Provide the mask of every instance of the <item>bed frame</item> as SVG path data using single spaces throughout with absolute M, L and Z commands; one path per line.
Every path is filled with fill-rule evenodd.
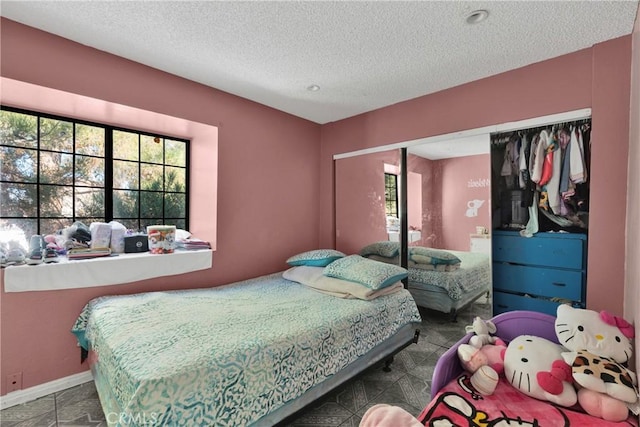
M 472 304 L 484 295 L 490 298 L 490 287 L 478 289 L 477 291 L 463 296 L 460 300 L 455 301 L 450 298 L 446 291 L 435 286 L 430 289 L 416 288 L 411 286 L 411 282 L 408 283 L 408 289 L 411 293 L 418 306 L 441 312 L 448 313 L 452 322 L 456 322 L 458 313 L 459 312 Z
M 380 363 L 384 363 L 383 371 L 387 372 L 391 371 L 390 365 L 392 364 L 395 355 L 408 346 L 418 342 L 421 331 L 410 325 L 406 325 L 392 337 L 357 360 L 348 367 L 321 383 L 310 389 L 294 401 L 266 415 L 254 424 L 259 425 L 270 425 L 281 427 L 288 425 L 301 413 L 308 407 L 336 388 L 368 369 Z

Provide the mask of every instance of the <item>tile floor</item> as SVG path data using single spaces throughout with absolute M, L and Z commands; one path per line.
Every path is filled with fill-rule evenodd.
M 343 385 L 286 422 L 287 427 L 357 427 L 367 409 L 377 403 L 385 403 L 399 406 L 417 416 L 429 400 L 431 378 L 436 361 L 444 352 L 464 334 L 464 327 L 470 323 L 475 315 L 487 319 L 491 317 L 490 304 L 476 303 L 459 313 L 457 322 L 451 322 L 449 316 L 433 311 L 420 309 L 423 319 L 420 339 L 417 344 L 412 344 L 396 355 L 391 372 L 383 372 L 380 366 L 373 367 Z M 0 411 L 0 427 L 75 427 L 96 426 L 103 427 L 107 425 L 94 384 L 91 382 L 49 395 L 28 403 Z

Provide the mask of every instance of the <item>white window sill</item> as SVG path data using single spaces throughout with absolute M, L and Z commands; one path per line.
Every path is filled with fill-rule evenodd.
M 31 266 L 27 265 L 6 267 L 4 273 L 4 292 L 44 291 L 114 285 L 165 276 L 181 274 L 206 269 L 212 267 L 212 250 L 205 249 L 193 251 L 176 251 L 175 253 L 162 255 L 146 253 L 130 254 L 120 254 L 116 256 L 70 261 L 65 257 L 60 257 L 60 262 Z

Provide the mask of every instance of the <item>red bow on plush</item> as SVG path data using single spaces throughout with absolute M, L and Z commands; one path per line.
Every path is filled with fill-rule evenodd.
M 561 360 L 555 360 L 552 364 L 552 369 L 548 372 L 538 372 L 536 377 L 541 388 L 550 394 L 557 395 L 561 394 L 563 390 L 562 382 L 565 381 L 572 382 L 572 371 L 570 366 Z
M 618 327 L 623 334 L 628 338 L 634 338 L 634 329 L 632 325 L 623 318 L 613 315 L 606 311 L 600 311 L 600 318 L 606 323 L 610 325 Z

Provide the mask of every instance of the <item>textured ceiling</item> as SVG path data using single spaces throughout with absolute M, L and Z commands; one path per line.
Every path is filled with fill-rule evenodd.
M 0 7 L 2 16 L 191 80 L 229 92 L 318 123 L 334 121 L 591 46 L 596 43 L 631 33 L 639 1 L 443 1 L 384 2 L 378 1 L 319 2 L 123 1 L 1 1 Z M 476 25 L 466 25 L 465 17 L 475 9 L 486 9 L 491 14 L 487 20 Z M 313 93 L 305 88 L 316 83 L 321 89 Z

